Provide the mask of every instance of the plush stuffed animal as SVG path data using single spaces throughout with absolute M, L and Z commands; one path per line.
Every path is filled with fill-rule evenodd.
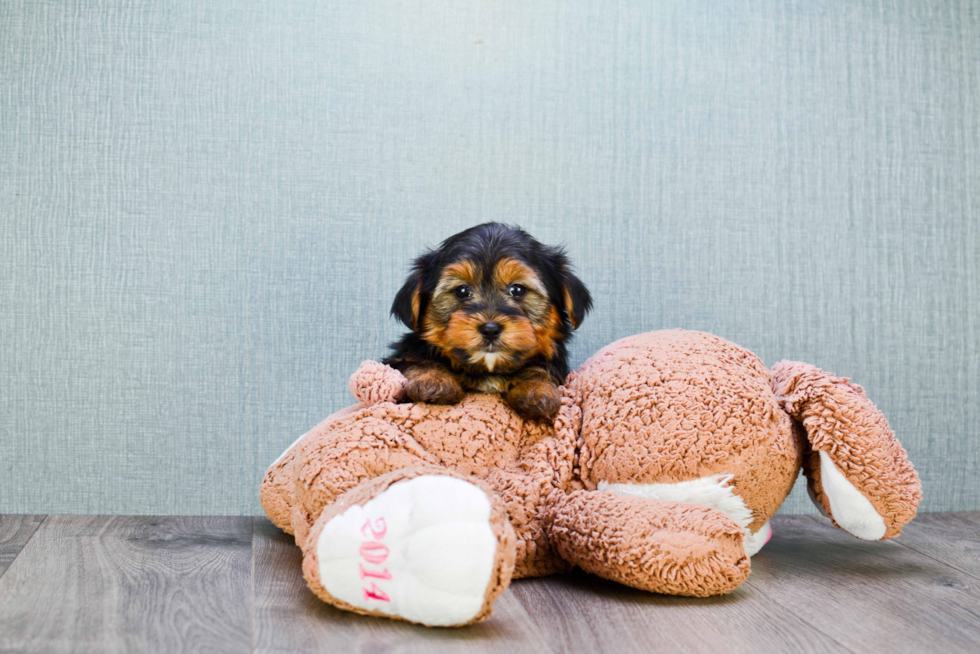
M 768 370 L 753 353 L 710 334 L 675 330 L 634 335 L 605 347 L 572 373 L 563 389 L 562 407 L 554 425 L 523 421 L 495 395 L 469 394 L 456 406 L 398 403 L 404 377 L 380 363 L 366 362 L 350 381 L 361 404 L 331 416 L 287 450 L 268 471 L 261 490 L 262 504 L 273 523 L 294 535 L 304 554 L 303 572 L 311 590 L 329 604 L 358 613 L 401 619 L 433 626 L 462 625 L 488 618 L 493 602 L 513 578 L 540 576 L 578 567 L 611 580 L 653 592 L 703 597 L 730 592 L 748 577 L 751 557 L 770 537 L 768 521 L 789 493 L 802 467 L 812 499 L 836 525 L 863 539 L 894 538 L 914 515 L 921 495 L 918 477 L 883 416 L 856 385 L 803 363 L 781 362 Z

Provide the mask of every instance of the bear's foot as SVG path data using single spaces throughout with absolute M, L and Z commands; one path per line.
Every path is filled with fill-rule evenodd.
M 495 497 L 459 475 L 444 474 L 422 474 L 422 468 L 393 472 L 348 492 L 363 496 L 358 500 L 343 502 L 342 512 L 326 510 L 314 527 L 305 549 L 304 571 L 312 591 L 330 604 L 364 614 L 381 615 L 431 626 L 456 626 L 484 619 L 490 614 L 492 602 L 509 583 L 515 556 L 514 532 Z
M 719 510 L 696 504 L 660 500 L 602 491 L 575 491 L 567 495 L 555 497 L 548 531 L 561 557 L 594 574 L 638 589 L 667 594 L 703 597 L 730 593 L 746 579 L 750 571 L 750 561 L 743 547 L 745 530 Z

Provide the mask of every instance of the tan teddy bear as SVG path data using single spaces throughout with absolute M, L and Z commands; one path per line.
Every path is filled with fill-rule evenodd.
M 751 556 L 769 539 L 769 521 L 790 491 L 802 466 L 812 498 L 836 525 L 864 539 L 893 538 L 914 515 L 922 492 L 915 472 L 883 416 L 855 385 L 803 363 L 781 362 L 769 371 L 753 353 L 709 334 L 672 329 L 633 336 L 608 345 L 572 373 L 563 388 L 562 408 L 553 426 L 522 420 L 495 395 L 471 394 L 454 407 L 399 403 L 404 377 L 382 364 L 367 361 L 350 381 L 361 404 L 329 417 L 291 447 L 268 471 L 260 494 L 270 520 L 295 536 L 304 553 L 303 572 L 312 591 L 331 605 L 359 613 L 396 618 L 433 626 L 461 625 L 488 618 L 494 600 L 514 578 L 540 576 L 577 567 L 630 586 L 659 593 L 706 596 L 730 592 L 747 578 Z

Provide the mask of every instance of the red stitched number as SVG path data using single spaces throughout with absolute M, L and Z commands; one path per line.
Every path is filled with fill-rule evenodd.
M 361 530 L 365 537 L 372 537 L 376 540 L 378 540 L 384 537 L 386 533 L 386 524 L 384 518 L 379 518 L 375 521 L 375 525 L 373 528 L 370 524 L 370 519 L 366 520 Z M 371 531 L 371 535 L 369 536 L 367 532 L 369 530 Z
M 372 541 L 361 544 L 359 552 L 366 561 L 373 564 L 379 564 L 385 561 L 389 552 L 388 548 L 384 545 L 375 541 Z
M 387 602 L 390 602 L 390 597 L 384 592 L 377 588 L 376 584 L 372 581 L 371 586 L 371 590 L 364 588 L 365 599 L 374 599 Z
M 362 579 L 369 577 L 388 580 L 392 579 L 392 575 L 386 568 L 381 572 L 371 571 L 364 568 L 363 564 L 359 564 L 360 568 L 360 574 Z
M 389 548 L 379 541 L 386 535 L 386 524 L 384 518 L 377 518 L 372 526 L 370 519 L 366 520 L 361 530 L 365 537 L 375 539 L 362 543 L 359 549 L 360 556 L 368 563 L 378 565 L 382 563 L 388 558 Z M 391 601 L 389 595 L 380 589 L 373 580 L 369 588 L 363 588 L 366 601 L 372 599 L 387 602 Z M 389 580 L 393 577 L 387 568 L 380 572 L 365 569 L 363 562 L 359 567 L 362 580 L 368 577 L 379 579 Z

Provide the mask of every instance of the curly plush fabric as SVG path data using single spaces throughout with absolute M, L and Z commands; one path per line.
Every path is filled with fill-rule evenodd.
M 351 377 L 349 381 L 349 388 L 362 406 L 371 406 L 383 402 L 397 402 L 404 396 L 405 377 L 399 372 L 379 362 L 371 361 L 364 361 L 359 368 Z
M 365 361 L 350 378 L 349 387 L 359 404 L 335 412 L 301 437 L 270 466 L 260 487 L 261 504 L 269 519 L 279 528 L 292 535 L 292 515 L 295 504 L 294 466 L 295 458 L 299 450 L 298 446 L 305 438 L 322 433 L 334 422 L 351 414 L 363 407 L 369 407 L 382 402 L 397 402 L 403 395 L 405 379 L 400 372 L 376 361 Z
M 329 596 L 320 579 L 315 547 L 325 523 L 354 503 L 368 502 L 402 480 L 426 474 L 470 480 L 486 493 L 493 507 L 499 569 L 475 620 L 488 616 L 492 600 L 512 578 L 550 574 L 577 566 L 598 575 L 649 591 L 702 597 L 730 592 L 750 574 L 750 555 L 766 540 L 768 521 L 788 494 L 802 467 L 817 501 L 833 516 L 821 460 L 838 469 L 838 492 L 867 513 L 885 538 L 894 537 L 913 515 L 921 495 L 916 474 L 883 416 L 856 386 L 805 364 L 782 362 L 771 371 L 751 352 L 710 334 L 675 330 L 636 335 L 606 346 L 570 375 L 562 391 L 562 404 L 554 425 L 522 420 L 495 395 L 469 394 L 454 406 L 398 403 L 404 379 L 396 370 L 368 361 L 351 378 L 351 390 L 362 404 L 330 417 L 289 449 L 270 469 L 262 488 L 262 504 L 275 524 L 293 532 L 304 553 L 304 569 L 311 588 L 326 601 L 357 612 L 372 612 Z M 838 523 L 863 538 L 858 520 Z
M 279 528 L 292 535 L 292 512 L 295 502 L 294 465 L 299 443 L 310 435 L 322 432 L 333 422 L 358 410 L 360 406 L 355 405 L 341 410 L 331 415 L 301 437 L 274 462 L 267 471 L 260 487 L 261 504 L 268 518 Z
M 592 491 L 577 491 L 558 499 L 553 509 L 554 518 L 549 527 L 551 537 L 558 543 L 559 554 L 566 560 L 591 573 L 637 588 L 660 593 L 704 597 L 729 592 L 742 583 L 749 574 L 750 562 L 743 549 L 743 530 L 722 513 L 699 505 L 676 502 L 649 502 L 637 497 Z
M 630 336 L 605 347 L 583 364 L 570 385 L 584 397 L 579 462 L 581 478 L 586 488 L 595 489 L 599 483 L 622 484 L 676 483 L 719 474 L 731 475 L 730 487 L 753 511 L 752 532 L 767 522 L 791 490 L 801 465 L 803 444 L 789 417 L 781 410 L 771 389 L 771 373 L 752 352 L 717 337 L 697 332 L 670 330 Z
M 437 466 L 487 481 L 506 505 L 518 538 L 515 577 L 540 576 L 570 567 L 555 556 L 541 516 L 549 494 L 571 481 L 574 444 L 557 439 L 553 427 L 536 422 L 523 421 L 495 395 L 469 394 L 458 405 L 446 406 L 383 403 L 359 410 L 329 424 L 324 430 L 311 434 L 299 444 L 293 482 L 295 505 L 290 519 L 298 544 L 302 545 L 310 528 L 324 508 L 363 482 L 404 467 Z
M 343 609 L 364 615 L 373 615 L 385 617 L 398 617 L 378 611 L 365 609 L 351 604 L 332 596 L 325 587 L 320 577 L 320 568 L 316 548 L 311 545 L 317 541 L 320 531 L 335 517 L 343 513 L 353 505 L 363 505 L 394 484 L 424 475 L 447 476 L 464 480 L 477 485 L 486 492 L 491 504 L 490 524 L 497 541 L 491 578 L 484 592 L 483 603 L 476 615 L 466 623 L 483 621 L 492 614 L 492 603 L 508 586 L 513 574 L 515 557 L 515 535 L 501 502 L 486 485 L 467 476 L 443 469 L 423 466 L 396 470 L 366 482 L 340 497 L 325 510 L 312 528 L 304 550 L 303 573 L 309 587 L 319 597 L 326 602 Z
M 828 452 L 836 466 L 853 486 L 860 488 L 877 513 L 885 519 L 886 531 L 883 538 L 893 538 L 901 534 L 902 526 L 913 518 L 921 498 L 921 486 L 917 475 L 905 452 L 884 417 L 866 396 L 862 387 L 805 363 L 782 361 L 774 366 L 773 390 L 784 410 L 804 425 L 812 448 L 805 461 L 811 495 L 825 514 L 834 520 L 829 500 L 823 490 L 819 452 Z

